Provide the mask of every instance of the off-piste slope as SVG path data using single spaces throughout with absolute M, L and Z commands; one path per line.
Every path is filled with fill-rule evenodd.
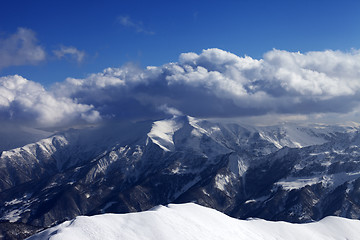
M 360 221 L 347 219 L 338 217 L 328 217 L 318 222 L 303 224 L 294 224 L 283 222 L 272 222 L 259 219 L 247 220 L 238 220 L 212 209 L 190 203 L 177 205 L 171 204 L 168 207 L 160 206 L 148 211 L 136 213 L 122 214 L 105 214 L 88 217 L 80 216 L 71 221 L 67 221 L 59 225 L 46 230 L 29 238 L 28 240 L 43 240 L 47 239 L 58 240 L 80 239 L 87 240 L 103 239 L 104 240 L 116 239 L 139 240 L 201 240 L 205 239 L 224 240 L 238 239 L 245 240 L 269 240 L 273 239 L 280 240 L 296 240 L 311 239 L 318 240 L 345 239 L 352 240 L 359 239 L 360 233 Z

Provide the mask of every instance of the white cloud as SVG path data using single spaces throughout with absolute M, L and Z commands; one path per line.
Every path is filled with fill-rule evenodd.
M 17 75 L 12 76 L 0 77 L 0 115 L 2 120 L 6 120 L 24 122 L 44 127 L 55 126 L 63 126 L 67 124 L 71 124 L 77 121 L 82 121 L 94 122 L 100 120 L 100 115 L 91 105 L 81 104 L 72 99 L 64 97 L 56 97 L 51 93 L 47 91 L 39 84 Z
M 132 20 L 129 16 L 119 16 L 117 19 L 117 21 L 123 26 L 132 29 L 138 33 L 142 33 L 144 34 L 151 35 L 156 34 L 152 31 L 150 31 L 146 29 L 141 21 L 136 21 Z
M 81 63 L 83 60 L 85 56 L 85 52 L 83 51 L 81 51 L 74 47 L 61 46 L 60 49 L 57 50 L 53 50 L 54 55 L 58 58 L 60 59 L 64 58 L 69 57 L 72 59 L 73 59 L 79 63 Z
M 273 76 L 276 83 L 289 92 L 293 92 L 302 95 L 310 95 L 322 99 L 340 96 L 347 96 L 355 94 L 360 90 L 360 83 L 358 80 L 360 76 L 360 71 L 358 70 L 360 66 L 360 51 L 354 51 L 350 53 L 345 53 L 338 51 L 310 52 L 305 54 L 288 52 L 284 51 L 274 50 L 265 54 L 264 59 L 267 67 L 269 71 L 264 73 Z
M 24 28 L 18 28 L 17 32 L 3 39 L 0 39 L 0 69 L 11 66 L 30 65 L 35 65 L 45 60 L 46 56 L 45 49 L 44 51 L 43 47 L 37 44 L 37 39 L 34 32 L 32 30 Z
M 164 113 L 177 115 L 182 113 L 200 117 L 247 117 L 264 116 L 264 119 L 278 115 L 278 119 L 288 119 L 299 120 L 316 119 L 319 115 L 323 120 L 328 116 L 341 116 L 343 120 L 360 116 L 360 51 L 343 52 L 337 51 L 329 51 L 301 53 L 273 50 L 265 54 L 263 59 L 258 60 L 247 56 L 243 57 L 218 49 L 208 49 L 199 54 L 193 53 L 180 54 L 179 62 L 166 64 L 162 66 L 142 69 L 132 65 L 126 65 L 120 68 L 109 68 L 100 73 L 92 74 L 83 79 L 70 78 L 54 85 L 51 91 L 46 91 L 40 86 L 32 87 L 36 83 L 30 82 L 25 89 L 17 92 L 8 87 L 0 89 L 0 106 L 17 114 L 27 112 L 35 114 L 39 122 L 50 121 L 58 122 L 62 119 L 81 119 L 87 121 L 94 121 L 100 118 L 149 118 L 158 117 Z M 52 114 L 52 109 L 63 109 Z M 41 98 L 38 92 L 42 92 L 46 96 Z M 38 96 L 34 100 L 28 96 Z M 6 84 L 17 84 L 11 82 Z
M 304 54 L 277 50 L 273 50 L 265 54 L 263 59 L 258 60 L 247 56 L 243 57 L 218 49 L 206 49 L 201 54 L 191 53 L 180 54 L 179 63 L 171 63 L 158 67 L 149 67 L 145 69 L 139 69 L 132 66 L 106 69 L 103 73 L 93 74 L 86 79 L 69 79 L 64 83 L 58 84 L 57 88 L 64 92 L 72 93 L 68 97 L 76 97 L 85 103 L 100 106 L 106 101 L 107 106 L 118 106 L 125 99 L 137 105 L 149 108 L 166 104 L 188 114 L 204 116 L 247 116 L 273 113 L 290 114 L 302 114 L 352 111 L 360 99 L 360 51 L 354 51 L 346 53 L 338 51 L 308 52 Z
M 175 108 L 172 107 L 168 107 L 165 103 L 163 106 L 162 104 L 159 108 L 160 111 L 162 111 L 167 114 L 174 116 L 180 116 L 184 115 L 183 113 Z

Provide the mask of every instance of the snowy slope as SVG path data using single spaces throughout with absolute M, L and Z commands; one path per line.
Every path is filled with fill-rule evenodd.
M 256 131 L 258 131 L 260 135 L 263 139 L 273 143 L 279 150 L 285 146 L 293 148 L 300 148 L 308 146 L 319 145 L 326 143 L 335 138 L 338 133 L 352 133 L 358 130 L 358 126 L 336 125 L 315 124 L 303 125 L 299 125 L 291 123 L 283 124 L 272 126 L 259 127 L 255 127 Z
M 174 146 L 173 137 L 175 131 L 182 127 L 182 123 L 173 118 L 174 119 L 170 119 L 159 121 L 154 122 L 151 131 L 147 134 L 148 136 L 151 140 L 165 151 L 167 151 L 174 150 Z
M 262 239 L 293 240 L 313 239 L 319 240 L 324 239 L 328 240 L 333 239 L 359 239 L 360 231 L 360 220 L 352 220 L 336 217 L 328 217 L 318 222 L 303 224 L 292 224 L 284 222 L 274 222 L 257 219 L 253 220 L 240 220 L 229 217 L 215 210 L 190 203 L 177 205 L 171 204 L 167 207 L 161 206 L 145 212 L 125 214 L 106 214 L 89 217 L 81 216 L 71 221 L 68 221 L 29 238 L 29 240 L 35 240 L 50 239 L 55 240 L 84 239 L 96 239 L 159 240 L 210 239 L 218 240 L 222 239 L 227 240 L 233 239 L 252 240 Z
M 287 124 L 283 124 L 271 126 L 250 126 L 239 123 L 230 123 L 214 122 L 187 116 L 177 116 L 170 119 L 159 120 L 153 123 L 151 131 L 147 135 L 151 141 L 157 145 L 165 151 L 174 151 L 180 148 L 185 149 L 201 150 L 196 146 L 200 145 L 199 140 L 205 137 L 212 139 L 215 143 L 231 150 L 247 149 L 262 148 L 262 154 L 268 154 L 284 147 L 299 148 L 315 145 L 320 145 L 335 139 L 339 133 L 344 133 L 357 132 L 358 126 L 336 126 L 317 124 L 307 125 Z M 176 138 L 181 140 L 176 141 Z

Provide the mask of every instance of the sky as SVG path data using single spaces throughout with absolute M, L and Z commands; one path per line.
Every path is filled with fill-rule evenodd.
M 2 0 L 0 10 L 0 120 L 33 124 L 37 126 L 54 126 L 84 122 L 95 122 L 107 119 L 140 119 L 175 112 L 210 118 L 260 117 L 290 119 L 333 119 L 337 121 L 349 120 L 358 121 L 360 101 L 360 1 L 306 0 L 176 1 L 90 1 L 48 1 Z

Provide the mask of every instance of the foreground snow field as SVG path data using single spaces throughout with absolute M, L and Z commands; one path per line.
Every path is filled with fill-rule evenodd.
M 220 240 L 239 239 L 243 240 L 248 239 L 254 240 L 259 239 L 264 239 L 268 240 L 273 239 L 287 239 L 285 240 L 297 239 L 301 240 L 306 239 L 324 239 L 328 240 L 333 239 L 360 239 L 360 221 L 336 217 L 328 217 L 318 222 L 303 224 L 294 224 L 283 222 L 272 222 L 259 219 L 245 220 L 241 220 L 235 219 L 215 210 L 197 205 L 192 203 L 187 204 L 171 204 L 166 207 L 160 206 L 144 212 L 124 214 L 106 214 L 93 216 L 89 217 L 81 216 L 71 221 L 67 221 L 61 224 L 33 236 L 28 239 L 31 240 L 50 239 L 55 240 L 65 239 L 67 240 L 74 239 L 108 239 L 144 240 L 195 239 L 213 239 Z

